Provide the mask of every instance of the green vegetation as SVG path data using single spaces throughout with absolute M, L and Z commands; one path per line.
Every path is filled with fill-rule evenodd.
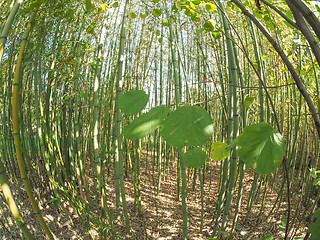
M 0 0 L 0 163 L 1 202 L 0 207 L 0 235 L 17 239 L 53 239 L 77 237 L 81 239 L 264 239 L 318 239 L 320 226 L 320 172 L 319 161 L 320 119 L 319 115 L 320 31 L 320 6 L 313 1 L 293 0 L 280 1 L 262 0 L 169 1 L 161 0 L 83 1 L 67 0 Z M 65 225 L 69 228 L 65 235 L 59 235 Z M 263 228 L 263 224 L 271 224 L 272 228 Z M 13 228 L 14 220 L 19 228 Z

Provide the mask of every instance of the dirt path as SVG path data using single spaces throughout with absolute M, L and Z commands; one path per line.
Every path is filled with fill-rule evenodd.
M 162 240 L 179 239 L 182 232 L 180 228 L 182 223 L 181 216 L 181 202 L 177 200 L 177 192 L 176 167 L 174 162 L 170 162 L 170 169 L 165 177 L 161 182 L 160 194 L 156 195 L 156 187 L 153 186 L 152 171 L 150 168 L 153 157 L 149 155 L 147 164 L 144 155 L 141 160 L 141 188 L 142 210 L 143 216 L 145 220 L 148 238 Z M 271 235 L 278 239 L 283 238 L 283 233 L 278 230 L 281 218 L 285 215 L 286 202 L 284 202 L 277 208 L 277 212 L 273 214 L 270 219 L 266 218 L 275 201 L 282 180 L 281 177 L 277 178 L 273 191 L 268 190 L 264 209 L 261 214 L 260 218 L 256 218 L 259 214 L 262 196 L 254 204 L 248 221 L 244 224 L 244 219 L 246 215 L 246 207 L 253 178 L 252 170 L 248 170 L 245 175 L 245 179 L 242 204 L 239 215 L 238 223 L 232 239 L 259 239 L 263 237 Z M 193 174 L 189 174 L 188 195 L 188 235 L 190 239 L 198 240 L 207 239 L 211 237 L 214 222 L 212 221 L 218 196 L 220 166 L 220 162 L 210 162 L 207 167 L 204 186 L 204 213 L 203 230 L 200 234 L 201 210 L 201 200 L 200 181 L 198 176 L 195 187 L 193 191 Z M 42 212 L 50 228 L 58 239 L 91 239 L 88 230 L 89 228 L 92 236 L 97 237 L 99 232 L 92 225 L 88 228 L 87 226 L 86 222 L 82 222 L 73 208 L 65 202 L 62 202 L 68 211 L 74 223 L 74 227 L 71 225 L 69 220 L 63 212 L 58 212 L 54 206 L 54 203 L 50 203 L 45 206 Z M 125 226 L 115 221 L 115 228 L 119 234 L 119 239 L 135 239 L 139 240 L 146 239 L 143 227 L 143 223 L 134 202 L 134 190 L 132 182 L 131 174 L 125 177 L 126 197 L 130 220 L 131 232 L 130 236 L 125 235 Z M 15 197 L 19 199 L 19 206 L 24 219 L 28 226 L 35 235 L 36 239 L 45 239 L 40 226 L 35 216 L 32 212 L 29 202 L 23 189 L 20 195 Z M 1 223 L 0 228 L 0 239 L 21 239 L 19 230 L 10 218 L 10 213 L 2 201 L 0 204 Z M 115 212 L 115 196 L 113 178 L 112 176 L 110 181 L 106 186 L 106 197 L 108 206 L 113 215 Z M 234 210 L 237 194 L 235 194 L 231 214 L 231 219 L 233 219 Z M 302 236 L 306 229 L 302 228 L 295 230 Z M 42 198 L 46 203 L 50 197 L 47 193 Z M 154 182 L 156 186 L 157 180 L 157 171 L 155 171 Z M 230 231 L 231 222 L 230 221 L 226 232 Z M 95 217 L 93 212 L 91 219 Z M 88 182 L 93 182 L 90 178 Z M 263 192 L 264 186 L 260 191 Z

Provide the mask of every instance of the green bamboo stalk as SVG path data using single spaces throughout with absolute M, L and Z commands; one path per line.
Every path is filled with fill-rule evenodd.
M 125 29 L 127 14 L 127 8 L 129 4 L 129 0 L 126 0 L 124 10 L 121 27 L 120 43 L 119 50 L 117 72 L 116 86 L 115 109 L 115 118 L 114 116 L 115 124 L 114 130 L 115 134 L 114 136 L 115 158 L 114 163 L 115 165 L 116 201 L 117 217 L 120 221 L 120 186 L 121 188 L 121 195 L 122 199 L 123 211 L 125 218 L 126 227 L 127 233 L 130 233 L 130 225 L 125 196 L 125 189 L 123 177 L 123 169 L 122 146 L 122 138 L 120 134 L 121 119 L 121 115 L 118 104 L 118 100 L 121 93 L 121 89 L 119 85 L 121 80 L 123 77 L 123 68 L 125 37 Z
M 175 102 L 178 107 L 181 101 L 180 83 L 179 78 L 180 80 L 178 65 L 176 55 L 176 51 L 174 39 L 174 35 L 172 25 L 171 18 L 170 18 L 166 3 L 165 4 L 166 13 L 169 29 L 169 42 L 173 67 L 174 78 L 175 82 Z M 188 223 L 187 200 L 187 179 L 186 164 L 182 156 L 184 151 L 183 149 L 179 151 L 179 157 L 178 161 L 180 162 L 181 175 L 182 183 L 181 191 L 182 195 L 181 197 L 182 203 L 182 216 L 183 220 L 182 229 L 183 233 L 182 234 L 182 239 L 185 240 L 187 239 L 187 234 L 188 230 L 187 227 Z
M 0 64 L 1 62 L 4 50 L 4 48 L 7 38 L 10 28 L 11 30 L 12 24 L 13 23 L 16 13 L 17 13 L 20 6 L 22 2 L 21 0 L 17 0 L 12 8 L 4 26 L 1 33 L 0 38 Z
M 229 107 L 230 107 L 229 111 L 231 111 L 229 117 L 232 121 L 229 128 L 227 137 L 229 141 L 237 137 L 238 136 L 239 122 L 239 102 L 237 92 L 238 84 L 238 69 L 235 58 L 234 48 L 233 46 L 229 23 L 225 15 L 225 7 L 223 2 L 218 1 L 221 16 L 226 37 L 228 60 L 229 81 L 230 85 L 229 91 L 230 93 Z M 229 185 L 228 191 L 226 195 L 226 199 L 224 211 L 222 220 L 221 225 L 221 230 L 217 237 L 221 237 L 221 231 L 225 230 L 232 201 L 236 181 L 237 171 L 238 157 L 236 149 L 234 147 L 231 157 L 230 162 Z M 217 226 L 218 219 L 217 217 L 215 226 Z M 213 236 L 217 233 L 214 231 Z

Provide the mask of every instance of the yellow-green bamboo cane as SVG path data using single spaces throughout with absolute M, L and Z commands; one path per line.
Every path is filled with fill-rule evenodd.
M 9 13 L 8 19 L 7 19 L 0 37 L 0 64 L 2 58 L 5 44 L 7 39 L 8 33 L 10 29 L 15 16 L 22 2 L 22 0 L 18 0 L 14 5 L 11 10 L 10 15 Z
M 16 151 L 16 155 L 18 163 L 21 176 L 27 192 L 29 198 L 35 213 L 37 216 L 41 224 L 49 239 L 54 239 L 52 234 L 45 222 L 35 199 L 30 185 L 29 179 L 27 178 L 27 174 L 25 168 L 25 164 L 22 153 L 22 148 L 20 136 L 19 113 L 19 96 L 20 88 L 19 84 L 21 76 L 22 70 L 22 64 L 24 52 L 28 39 L 29 34 L 33 28 L 34 20 L 36 16 L 36 11 L 31 16 L 30 20 L 25 31 L 21 44 L 18 58 L 15 71 L 14 77 L 12 99 L 12 112 L 13 132 Z
M 0 184 L 4 195 L 7 202 L 9 208 L 17 224 L 23 233 L 27 240 L 33 240 L 34 238 L 26 226 L 20 214 L 16 204 L 13 197 L 7 181 L 7 177 L 5 173 L 5 168 L 0 160 Z

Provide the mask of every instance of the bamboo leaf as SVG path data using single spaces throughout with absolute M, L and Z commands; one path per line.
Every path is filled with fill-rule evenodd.
M 251 97 L 247 96 L 244 101 L 243 104 L 247 109 L 250 108 L 250 107 L 252 104 L 254 100 L 254 97 Z
M 198 147 L 196 148 L 190 149 L 188 150 L 184 153 L 183 158 L 184 159 L 186 164 L 190 167 L 196 168 L 200 168 L 201 166 L 205 164 L 206 157 L 206 153 L 200 148 Z
M 287 222 L 287 220 L 284 216 L 282 219 L 281 217 L 281 224 L 278 229 L 280 231 L 285 231 Z
M 212 3 L 207 3 L 205 7 L 206 10 L 210 12 L 214 12 L 216 9 L 216 5 Z
M 101 8 L 105 11 L 108 9 L 108 5 L 106 4 L 100 4 Z
M 88 27 L 86 30 L 87 33 L 92 34 L 94 33 L 94 30 L 96 26 L 96 23 L 93 23 L 89 26 Z
M 210 137 L 213 133 L 212 119 L 206 110 L 202 108 L 195 106 L 190 106 L 188 105 L 180 107 L 168 116 L 163 123 L 160 135 L 164 138 L 165 142 L 166 141 L 173 146 L 179 147 L 186 146 L 199 146 L 205 143 Z
M 168 22 L 165 20 L 162 22 L 163 27 L 164 26 L 169 26 Z
M 86 10 L 89 12 L 93 11 L 94 7 L 94 6 L 91 1 L 92 0 L 86 0 L 85 4 L 86 6 Z
M 160 9 L 154 9 L 153 11 L 153 15 L 156 17 L 158 17 L 162 14 L 162 10 Z
M 122 112 L 127 114 L 130 115 L 136 114 L 142 110 L 146 105 L 149 99 L 149 95 L 148 95 L 142 90 L 131 90 L 127 92 L 119 97 L 119 107 Z
M 262 122 L 257 124 L 251 125 L 246 127 L 243 132 L 238 138 L 237 143 L 240 149 L 238 151 L 240 157 L 246 164 L 248 168 L 253 168 L 255 172 L 265 174 L 269 174 L 281 164 L 284 153 L 284 142 L 281 134 L 274 130 L 272 126 L 266 123 Z
M 221 33 L 218 31 L 214 31 L 213 30 L 212 35 L 214 39 L 219 39 L 221 37 Z
M 170 110 L 168 107 L 164 106 L 161 105 L 152 109 L 148 112 L 142 115 L 133 121 L 128 125 L 124 128 L 122 133 L 124 137 L 131 140 L 135 140 L 140 139 L 150 134 L 154 131 L 159 127 L 160 127 L 163 120 L 166 117 Z
M 136 13 L 132 11 L 132 12 L 129 13 L 130 18 L 135 19 L 137 17 Z
M 273 236 L 266 236 L 260 239 L 261 240 L 273 240 L 274 239 Z

